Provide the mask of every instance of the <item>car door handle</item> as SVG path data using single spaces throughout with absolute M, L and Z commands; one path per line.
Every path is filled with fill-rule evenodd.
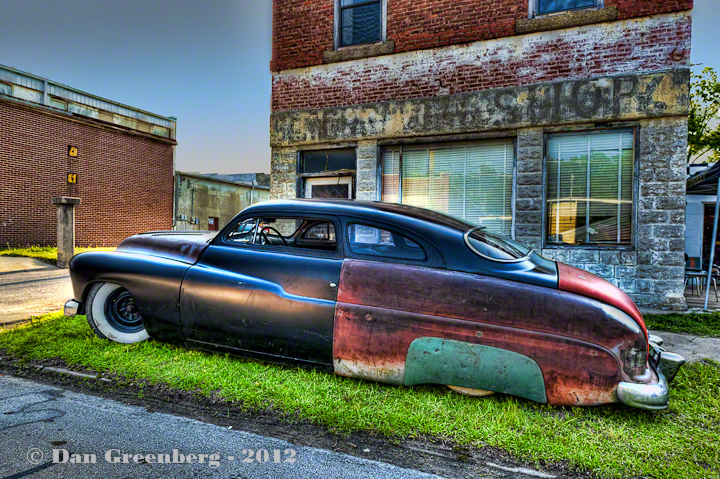
M 337 285 L 336 283 L 332 282 L 330 282 L 329 285 L 331 288 L 335 288 Z

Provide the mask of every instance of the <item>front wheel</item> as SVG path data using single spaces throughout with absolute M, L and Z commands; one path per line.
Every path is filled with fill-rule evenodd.
M 108 339 L 121 343 L 134 343 L 144 341 L 149 337 L 134 299 L 128 290 L 115 283 L 98 283 L 93 285 L 88 295 L 86 310 L 88 323 L 98 337 L 102 339 Z

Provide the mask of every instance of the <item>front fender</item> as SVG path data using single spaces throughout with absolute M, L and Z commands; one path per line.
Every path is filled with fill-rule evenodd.
M 183 342 L 178 306 L 181 283 L 185 273 L 191 265 L 160 257 L 114 251 L 116 252 L 87 252 L 76 255 L 71 259 L 69 267 L 75 300 L 85 305 L 89 291 L 93 284 L 100 282 L 110 282 L 122 285 L 134 296 L 149 335 L 155 340 L 177 343 Z

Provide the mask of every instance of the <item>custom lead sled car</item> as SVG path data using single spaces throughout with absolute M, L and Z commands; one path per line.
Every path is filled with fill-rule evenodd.
M 225 352 L 275 362 L 325 368 L 339 375 L 399 385 L 442 384 L 472 396 L 500 392 L 554 405 L 593 405 L 616 402 L 647 409 L 662 409 L 668 406 L 668 384 L 685 361 L 681 356 L 662 350 L 660 338 L 649 337 L 642 316 L 630 298 L 609 282 L 582 270 L 547 259 L 510 240 L 460 220 L 427 210 L 395 204 L 341 200 L 291 200 L 261 203 L 245 209 L 220 232 L 154 232 L 136 235 L 124 240 L 115 252 L 87 252 L 75 256 L 69 264 L 75 297 L 64 305 L 66 315 L 85 314 L 97 336 L 124 343 L 153 339 L 204 350 Z

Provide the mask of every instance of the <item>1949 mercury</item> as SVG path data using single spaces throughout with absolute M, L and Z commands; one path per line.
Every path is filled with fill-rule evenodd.
M 285 200 L 257 204 L 242 211 L 220 233 L 179 231 L 138 234 L 123 241 L 115 252 L 89 252 L 76 255 L 69 264 L 75 298 L 65 304 L 65 315 L 85 314 L 97 336 L 124 343 L 153 339 L 205 350 L 226 352 L 265 360 L 327 369 L 339 375 L 408 386 L 429 383 L 447 385 L 464 394 L 479 395 L 500 392 L 554 405 L 593 405 L 617 402 L 646 409 L 665 409 L 668 404 L 668 384 L 685 361 L 681 356 L 662 350 L 660 338 L 649 337 L 641 314 L 630 298 L 611 283 L 580 269 L 542 257 L 518 243 L 444 214 L 403 205 L 345 200 Z

